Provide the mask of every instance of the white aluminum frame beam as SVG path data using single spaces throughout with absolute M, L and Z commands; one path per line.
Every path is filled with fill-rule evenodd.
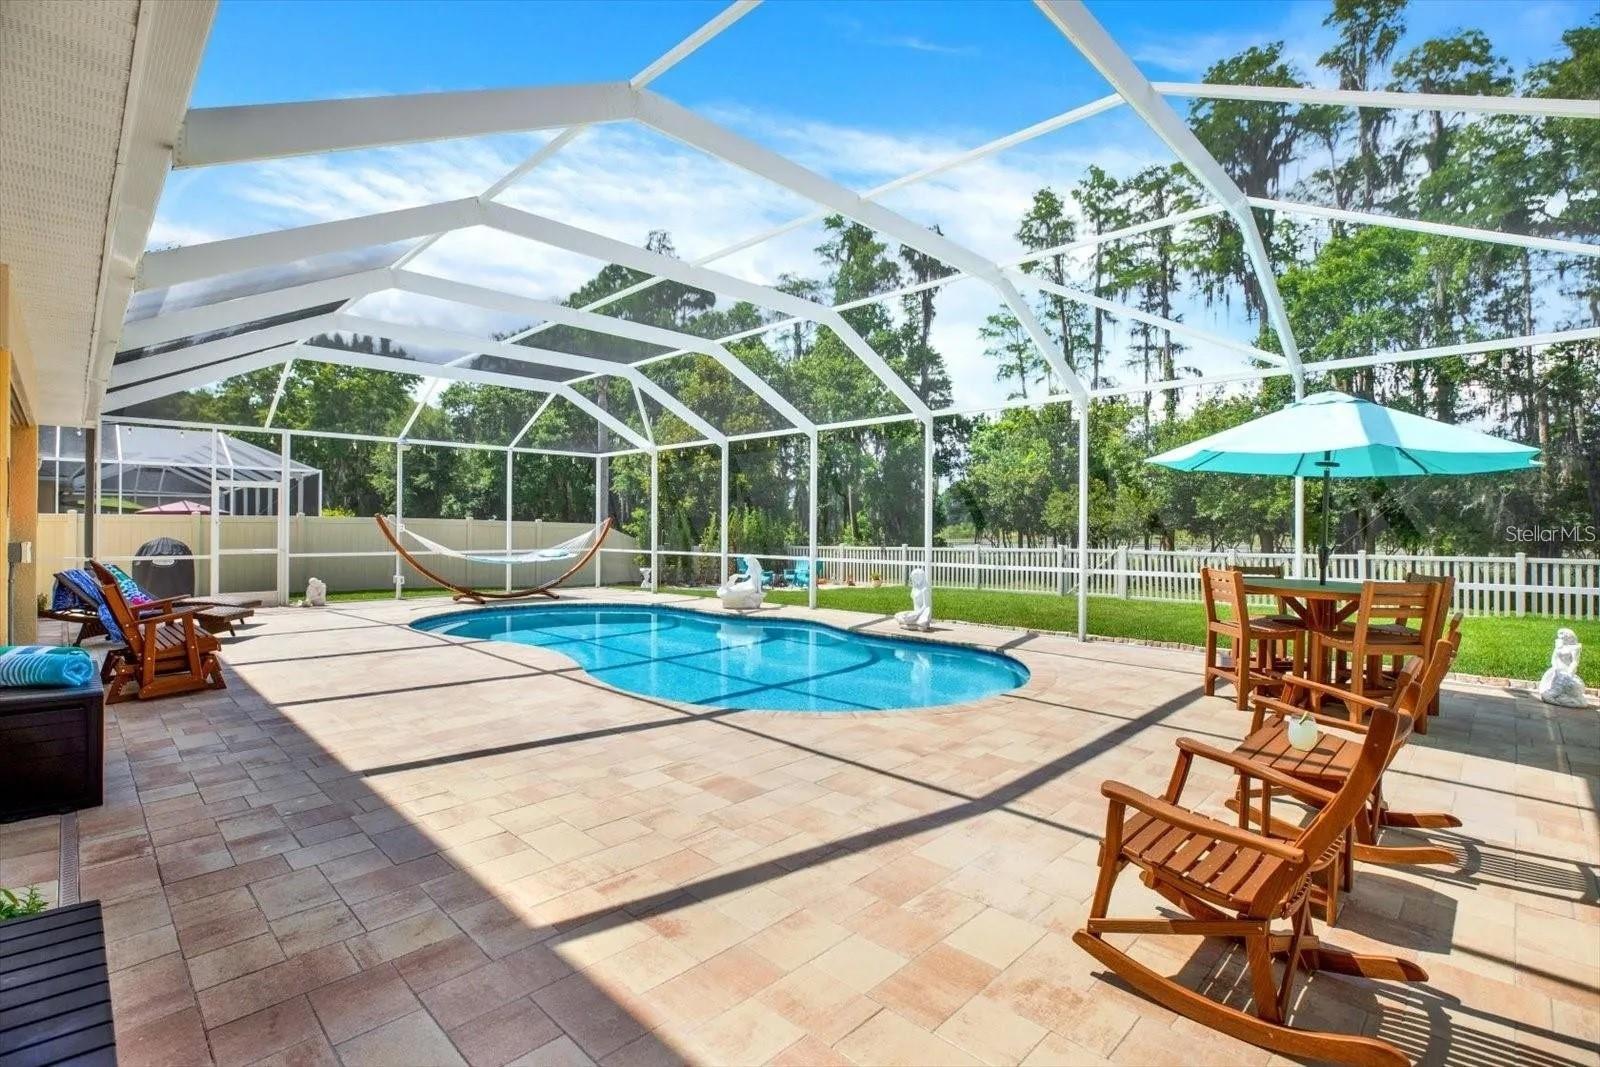
M 403 269 L 379 268 L 349 275 L 296 285 L 156 316 L 129 325 L 124 338 L 124 349 L 137 348 L 262 319 L 309 306 L 343 301 L 347 304 L 364 296 L 392 289 L 483 308 L 525 315 L 597 333 L 705 355 L 713 359 L 798 429 L 813 423 L 722 344 L 690 334 L 585 311 L 554 302 L 518 296 L 498 290 Z M 590 360 L 587 364 L 555 363 L 605 374 L 621 373 L 615 361 Z M 562 354 L 565 360 L 584 358 Z
M 1128 306 L 1113 302 L 1074 288 L 1056 284 L 1042 277 L 1018 273 L 1016 277 L 1020 283 L 1031 285 L 1045 292 L 1117 315 L 1121 315 L 1180 336 L 1200 341 L 1274 365 L 1286 365 L 1287 361 L 1281 354 L 1272 353 L 1239 340 L 1194 327 Z
M 1540 237 L 1453 224 L 1390 216 L 1263 197 L 1249 197 L 1249 202 L 1254 206 L 1274 211 L 1370 226 L 1379 226 L 1408 231 L 1580 256 L 1600 256 L 1600 245 L 1577 241 Z
M 768 287 L 688 263 L 550 219 L 497 203 L 483 205 L 485 223 L 493 228 L 608 263 L 614 263 L 774 309 L 826 326 L 884 383 L 909 410 L 923 415 L 928 410 L 925 404 L 868 343 L 836 312 L 827 306 Z
M 642 88 L 668 71 L 756 7 L 761 0 L 736 0 L 730 5 L 632 78 L 628 84 L 630 88 Z M 481 201 L 491 200 L 559 152 L 590 127 L 585 123 L 567 127 L 503 175 L 478 196 Z M 426 238 L 399 256 L 391 266 L 400 267 L 414 260 L 438 240 L 437 235 Z
M 1600 106 L 1591 100 L 1379 91 L 1194 83 L 1158 82 L 1152 86 L 1161 95 L 1195 98 L 1225 99 L 1303 105 L 1327 105 L 1357 108 L 1420 110 L 1559 118 L 1600 119 Z
M 248 270 L 294 262 L 311 257 L 468 228 L 481 222 L 480 205 L 476 198 L 465 198 L 422 206 L 150 252 L 141 259 L 135 288 L 140 291 Z
M 399 95 L 304 102 L 195 109 L 188 111 L 175 148 L 173 166 L 179 169 L 418 142 L 627 120 L 632 117 L 632 90 L 626 81 L 590 84 Z
M 122 330 L 118 351 L 128 351 L 228 328 L 305 308 L 352 300 L 393 287 L 389 269 L 377 268 L 237 297 L 212 303 L 161 313 L 126 325 Z
M 495 385 L 563 397 L 641 449 L 653 448 L 647 439 L 573 389 L 569 384 L 475 369 L 423 363 L 398 357 L 336 349 L 303 343 L 290 348 L 258 352 L 235 359 L 206 364 L 166 378 L 134 384 L 108 393 L 106 401 L 120 408 L 176 392 L 211 384 L 229 377 L 275 365 L 288 358 L 429 378 Z
M 1074 395 L 1087 396 L 1085 387 L 1065 361 L 1059 348 L 1049 339 L 1030 308 L 996 263 L 900 214 L 871 201 L 655 93 L 641 90 L 637 95 L 638 120 L 668 136 L 811 200 L 988 283 L 1011 309 L 1056 374 Z
M 331 312 L 273 326 L 224 337 L 168 352 L 143 357 L 112 366 L 108 387 L 113 389 L 245 355 L 252 352 L 290 344 L 321 333 L 338 329 L 338 314 Z
M 430 206 L 217 241 L 148 254 L 141 272 L 157 279 L 146 286 L 171 284 L 321 254 L 384 243 L 437 230 L 481 225 L 606 262 L 613 262 L 694 286 L 723 293 L 827 326 L 912 411 L 926 414 L 927 406 L 847 322 L 825 305 L 704 268 L 499 203 L 469 198 Z M 767 388 L 762 397 L 798 426 L 811 422 Z M 759 379 L 729 353 L 723 365 L 748 385 Z
M 623 379 L 659 402 L 663 407 L 706 436 L 707 441 L 719 443 L 725 439 L 725 435 L 659 385 L 628 364 L 575 355 L 493 340 L 442 328 L 416 324 L 405 324 L 348 314 L 337 315 L 342 329 L 420 345 L 472 351 L 528 364 L 590 371 Z
M 1246 197 L 1189 127 L 1088 10 L 1081 0 L 1034 0 L 1043 13 L 1113 87 L 1188 169 L 1227 209 L 1241 233 L 1272 324 L 1298 386 L 1302 380 L 1299 350 L 1276 279 L 1276 273 Z
M 531 316 L 591 332 L 705 355 L 715 360 L 766 403 L 799 429 L 812 425 L 811 421 L 745 364 L 719 343 L 679 331 L 586 311 L 555 302 L 518 296 L 472 284 L 405 270 L 390 271 L 391 287 L 417 294 L 484 308 Z M 611 361 L 598 361 L 610 367 L 617 366 Z M 542 351 L 531 347 L 527 351 Z M 602 373 L 617 373 L 608 369 Z
M 1120 96 L 1111 94 L 1049 118 L 1024 129 L 980 145 L 917 171 L 889 181 L 858 195 L 864 200 L 874 200 L 888 193 L 1016 146 L 1099 114 L 1124 103 Z M 827 209 L 819 209 L 690 260 L 694 266 L 705 266 L 824 218 L 829 213 Z M 650 288 L 663 280 L 653 276 L 582 306 L 585 311 L 593 311 Z M 545 327 L 535 326 L 529 332 L 537 332 Z

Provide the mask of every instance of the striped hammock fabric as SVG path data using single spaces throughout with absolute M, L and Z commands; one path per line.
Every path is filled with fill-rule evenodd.
M 402 525 L 397 530 L 431 552 L 454 558 L 496 566 L 565 561 L 577 557 L 586 552 L 595 535 L 595 531 L 590 531 L 554 546 L 540 549 L 512 552 L 462 552 L 436 542 Z
M 37 687 L 81 687 L 93 681 L 97 674 L 92 657 L 84 649 L 68 646 L 26 646 L 0 646 L 0 688 Z

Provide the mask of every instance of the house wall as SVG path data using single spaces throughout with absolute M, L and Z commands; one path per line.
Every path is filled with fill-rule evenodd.
M 30 397 L 35 396 L 34 363 L 16 314 L 10 268 L 0 263 L 0 399 L 5 400 L 7 411 L 6 429 L 0 440 L 5 472 L 0 487 L 0 547 L 17 542 L 34 542 L 37 535 L 37 494 L 35 490 L 38 429 L 31 411 Z M 0 599 L 0 638 L 9 643 L 31 643 L 37 636 L 37 619 L 33 608 L 36 564 L 19 564 L 6 570 L 6 595 Z

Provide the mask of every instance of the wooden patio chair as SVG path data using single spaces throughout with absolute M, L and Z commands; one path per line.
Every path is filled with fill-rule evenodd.
M 1406 573 L 1404 580 L 1408 583 L 1426 583 L 1438 586 L 1432 618 L 1422 620 L 1420 631 L 1427 635 L 1430 642 L 1437 642 L 1443 635 L 1447 618 L 1451 611 L 1456 580 L 1453 576 L 1428 574 L 1423 572 L 1411 571 Z M 1427 710 L 1427 715 L 1434 716 L 1440 713 L 1437 692 Z M 1419 718 L 1415 726 L 1418 733 L 1427 733 L 1427 719 Z M 1398 626 L 1407 627 L 1411 623 L 1409 619 L 1399 621 Z M 1401 664 L 1395 661 L 1393 673 L 1398 673 Z M 1461 616 L 1458 612 L 1453 619 L 1458 627 Z
M 1204 692 L 1214 696 L 1217 678 L 1235 685 L 1237 707 L 1241 710 L 1248 708 L 1249 695 L 1257 685 L 1274 683 L 1281 674 L 1276 668 L 1275 646 L 1282 644 L 1290 650 L 1290 665 L 1299 674 L 1306 648 L 1306 632 L 1302 624 L 1269 618 L 1251 618 L 1244 590 L 1243 573 L 1235 569 L 1201 568 L 1201 585 L 1207 621 L 1203 670 Z M 1227 638 L 1231 644 L 1231 660 L 1223 661 L 1218 650 L 1221 638 Z
M 136 615 L 124 598 L 114 575 L 99 563 L 90 560 L 89 566 L 97 577 L 108 606 L 124 638 L 125 646 L 108 654 L 103 676 L 108 680 L 106 703 L 115 703 L 127 698 L 124 687 L 136 682 L 138 698 L 142 700 L 205 689 L 226 688 L 217 656 L 218 640 L 198 626 L 193 608 Z
M 1369 799 L 1393 746 L 1401 715 L 1391 707 L 1374 708 L 1356 760 L 1344 780 L 1303 828 L 1288 840 L 1212 819 L 1179 805 L 1197 743 L 1180 739 L 1178 759 L 1165 796 L 1158 798 L 1113 780 L 1101 785 L 1109 807 L 1098 878 L 1086 926 L 1074 934 L 1074 942 L 1138 991 L 1186 1018 L 1282 1055 L 1364 1065 L 1407 1065 L 1407 1059 L 1395 1045 L 1371 1037 L 1297 1029 L 1287 1024 L 1296 978 L 1301 968 L 1380 979 L 1427 981 L 1424 969 L 1399 957 L 1350 953 L 1321 943 L 1310 928 L 1313 875 L 1338 864 L 1346 840 Z M 1251 1012 L 1216 1001 L 1146 966 L 1106 940 L 1107 934 L 1147 936 L 1183 935 L 1227 938 L 1244 946 L 1252 993 Z M 1146 884 L 1185 913 L 1184 917 L 1123 918 L 1108 915 L 1117 874 L 1130 864 L 1141 869 Z M 1252 763 L 1250 774 L 1285 791 L 1302 788 L 1302 782 L 1269 767 Z
M 1400 661 L 1408 657 L 1427 657 L 1436 638 L 1426 628 L 1435 618 L 1443 587 L 1434 582 L 1388 582 L 1366 581 L 1363 586 L 1354 620 L 1331 631 L 1311 634 L 1311 656 L 1318 659 L 1332 651 L 1338 658 L 1333 677 L 1347 683 L 1348 692 L 1358 698 L 1378 697 L 1391 687 L 1382 667 L 1385 657 Z M 1319 713 L 1326 693 L 1312 691 L 1313 708 Z M 1352 719 L 1358 719 L 1363 712 L 1358 704 L 1348 705 Z

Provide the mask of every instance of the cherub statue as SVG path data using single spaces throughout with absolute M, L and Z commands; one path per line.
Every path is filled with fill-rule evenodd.
M 903 629 L 926 631 L 931 629 L 933 617 L 931 584 L 924 569 L 919 567 L 913 570 L 909 577 L 912 601 L 912 606 L 910 610 L 897 613 L 896 620 Z
M 1582 648 L 1574 631 L 1569 628 L 1560 628 L 1557 633 L 1549 668 L 1542 677 L 1536 691 L 1540 699 L 1547 704 L 1568 707 L 1585 707 L 1588 703 L 1583 683 L 1577 672 Z

